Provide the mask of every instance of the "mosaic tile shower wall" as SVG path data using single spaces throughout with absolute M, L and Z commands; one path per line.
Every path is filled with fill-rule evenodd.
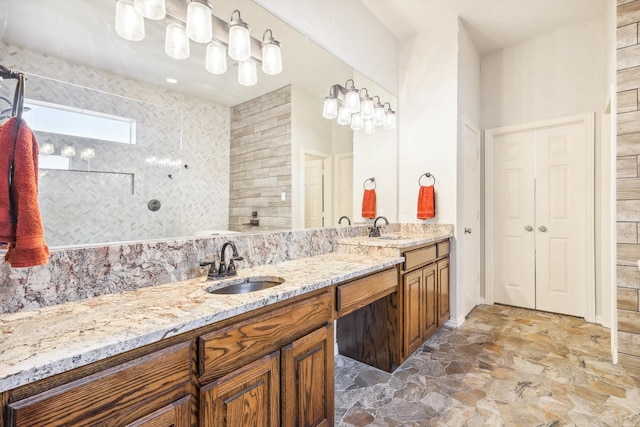
M 229 109 L 200 99 L 189 97 L 88 67 L 76 65 L 35 52 L 0 43 L 0 62 L 7 67 L 29 73 L 25 99 L 42 101 L 134 119 L 136 123 L 136 144 L 124 144 L 36 131 L 39 143 L 51 142 L 58 156 L 63 146 L 74 145 L 77 154 L 71 158 L 70 166 L 75 172 L 63 170 L 40 170 L 40 200 L 47 242 L 52 246 L 151 239 L 189 235 L 205 230 L 228 228 L 229 206 Z M 86 148 L 93 148 L 96 156 L 89 160 L 80 159 L 80 153 Z M 11 98 L 14 84 L 3 84 L 0 95 Z M 148 202 L 153 199 L 161 201 L 161 208 L 155 212 L 148 209 Z

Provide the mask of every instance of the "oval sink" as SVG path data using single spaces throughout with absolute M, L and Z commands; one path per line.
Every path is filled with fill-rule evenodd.
M 251 277 L 232 279 L 226 280 L 214 286 L 208 288 L 207 292 L 215 294 L 243 294 L 270 288 L 277 286 L 285 282 L 284 278 L 272 276 L 260 276 L 256 277 Z

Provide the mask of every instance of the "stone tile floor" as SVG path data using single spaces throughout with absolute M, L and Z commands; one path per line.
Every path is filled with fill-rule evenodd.
M 335 402 L 336 408 L 335 426 L 522 426 L 640 426 L 640 371 L 613 365 L 610 361 L 610 330 L 577 318 L 498 305 L 475 307 L 460 329 L 442 328 L 392 374 L 387 373 L 342 356 L 336 358 Z

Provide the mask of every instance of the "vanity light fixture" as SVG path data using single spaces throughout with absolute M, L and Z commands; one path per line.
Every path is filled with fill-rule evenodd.
M 175 59 L 187 59 L 190 55 L 190 41 L 207 44 L 206 48 L 205 69 L 212 74 L 223 74 L 228 70 L 226 55 L 238 62 L 238 73 L 239 83 L 246 86 L 251 86 L 257 83 L 256 67 L 259 62 L 265 75 L 276 75 L 282 72 L 282 54 L 280 44 L 274 37 L 271 29 L 265 30 L 262 41 L 250 36 L 250 27 L 242 18 L 239 10 L 233 10 L 229 23 L 214 15 L 210 0 L 171 0 L 169 10 L 167 12 L 167 0 L 116 0 L 116 32 L 125 39 L 135 41 L 145 38 L 144 25 L 144 18 L 155 20 L 166 20 L 165 41 L 165 53 Z
M 55 144 L 49 143 L 43 143 L 40 148 L 39 151 L 40 154 L 45 155 L 49 155 L 53 154 L 55 150 L 54 145 Z
M 372 98 L 369 96 L 367 88 L 360 89 L 360 109 L 362 116 L 363 120 L 368 120 L 373 118 L 374 114 L 374 104 Z
M 238 65 L 238 81 L 240 85 L 247 86 L 254 86 L 257 82 L 257 74 L 256 63 L 250 59 L 245 61 L 240 61 Z
M 280 43 L 273 38 L 272 29 L 268 29 L 263 33 L 262 48 L 261 47 L 262 55 L 262 71 L 268 75 L 276 75 L 282 72 L 282 61 Z M 267 37 L 267 32 L 270 35 Z
M 133 0 L 118 0 L 116 4 L 115 21 L 115 29 L 118 35 L 127 40 L 134 41 L 139 41 L 145 38 L 144 18 L 136 10 L 134 6 Z
M 324 97 L 323 104 L 323 117 L 329 119 L 337 118 L 337 123 L 341 125 L 350 125 L 352 130 L 357 131 L 364 129 L 364 133 L 369 135 L 375 133 L 375 126 L 382 126 L 386 130 L 391 130 L 396 128 L 396 113 L 392 110 L 389 102 L 381 103 L 379 96 L 370 96 L 367 89 L 368 88 L 356 89 L 354 79 L 348 79 L 344 86 L 337 84 L 331 86 L 328 96 Z
M 188 4 L 187 8 L 186 23 L 186 32 L 190 39 L 199 43 L 207 43 L 211 40 L 213 35 L 212 30 L 212 20 L 211 16 L 212 12 L 211 8 L 206 0 L 191 0 Z
M 166 4 L 165 0 L 134 0 L 134 7 L 137 13 L 146 18 L 152 20 L 161 20 L 165 18 L 166 14 Z
M 165 44 L 165 53 L 169 56 L 175 59 L 187 59 L 190 55 L 190 48 L 189 39 L 186 33 L 186 28 L 181 23 L 172 21 L 166 25 Z
M 213 74 L 218 75 L 224 74 L 227 70 L 226 50 L 225 46 L 220 43 L 216 41 L 211 41 L 207 46 L 206 53 L 205 66 L 206 70 Z
M 64 146 L 61 151 L 61 156 L 68 158 L 76 156 L 75 155 L 75 148 L 74 146 L 66 145 L 68 146 Z
M 94 148 L 87 148 L 83 150 L 82 149 L 80 156 L 83 160 L 88 160 L 95 157 L 95 152 Z
M 233 59 L 239 61 L 247 61 L 251 56 L 251 44 L 250 31 L 249 27 L 241 18 L 240 12 L 237 9 L 232 12 L 229 28 L 228 39 L 229 37 L 228 46 L 229 56 Z M 237 12 L 237 19 L 233 18 Z
M 392 130 L 396 128 L 397 124 L 396 112 L 392 110 L 390 105 L 387 101 L 384 105 L 389 107 L 385 110 L 385 120 L 383 125 L 383 129 L 386 130 Z

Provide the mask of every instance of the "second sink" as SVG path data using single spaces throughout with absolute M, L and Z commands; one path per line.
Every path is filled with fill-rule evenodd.
M 207 288 L 207 292 L 215 294 L 222 294 L 226 295 L 231 294 L 243 294 L 270 288 L 281 284 L 285 282 L 284 278 L 273 276 L 257 276 L 253 277 L 239 278 L 230 280 L 226 280 L 211 287 Z

